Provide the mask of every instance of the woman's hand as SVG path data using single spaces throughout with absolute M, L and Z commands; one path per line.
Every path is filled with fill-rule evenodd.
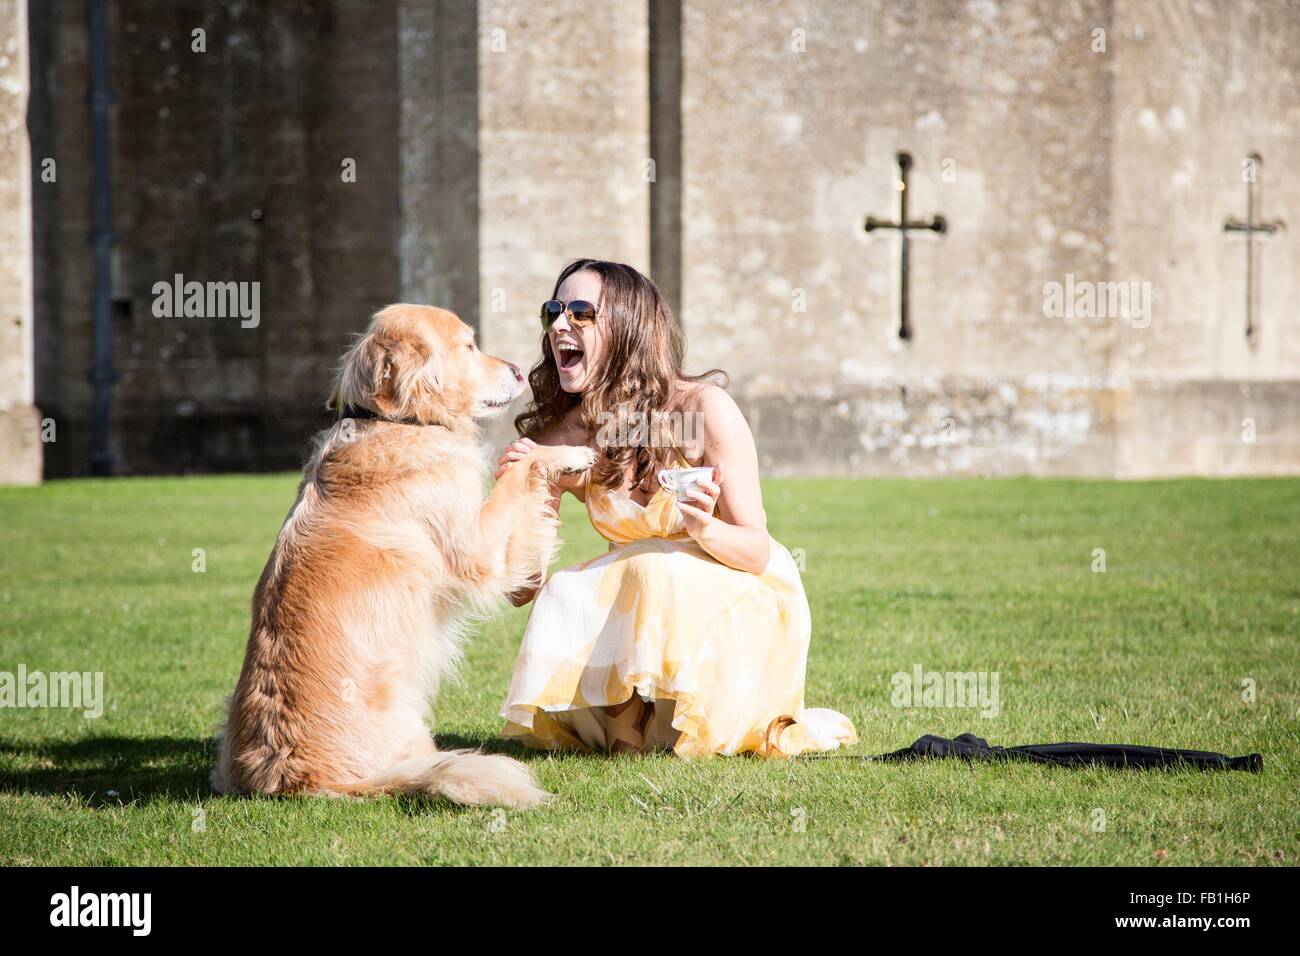
M 519 438 L 513 442 L 504 450 L 497 463 L 498 467 L 494 477 L 499 480 L 512 464 L 529 454 L 536 444 L 531 438 Z
M 700 479 L 696 484 L 696 489 L 690 494 L 691 504 L 679 500 L 676 505 L 682 514 L 685 528 L 690 537 L 700 543 L 712 523 L 719 520 L 713 513 L 721 493 L 721 486 L 724 479 L 722 463 L 714 465 L 714 480 Z

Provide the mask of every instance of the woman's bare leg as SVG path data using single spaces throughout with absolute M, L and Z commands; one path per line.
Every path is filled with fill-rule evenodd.
M 653 710 L 634 692 L 629 699 L 620 704 L 603 707 L 605 731 L 608 749 L 612 753 L 645 752 L 645 729 L 648 716 L 653 716 Z
M 671 699 L 653 700 L 653 715 L 646 728 L 645 737 L 646 749 L 653 752 L 673 750 L 680 736 L 680 732 L 672 726 L 672 718 L 675 712 L 676 702 Z

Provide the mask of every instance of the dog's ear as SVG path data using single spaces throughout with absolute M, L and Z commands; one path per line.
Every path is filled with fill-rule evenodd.
M 347 407 L 364 408 L 385 416 L 391 416 L 397 408 L 396 389 L 397 370 L 390 344 L 382 340 L 372 331 L 362 336 L 343 356 L 330 402 L 326 406 L 341 414 Z
M 436 401 L 443 384 L 444 366 L 442 355 L 425 341 L 411 338 L 400 338 L 387 344 L 379 361 L 375 387 L 376 403 L 383 403 L 379 410 L 390 417 L 428 422 L 430 404 Z
M 395 349 L 392 343 L 382 342 L 372 336 L 364 359 L 366 375 L 374 410 L 385 417 L 397 417 L 401 403 L 398 393 L 399 364 L 394 354 Z
M 414 370 L 413 374 L 420 382 L 425 390 L 435 395 L 443 389 L 445 370 L 445 358 L 440 349 L 431 347 L 421 341 L 418 349 L 419 359 Z
M 344 357 L 329 407 L 339 412 L 350 406 L 370 409 L 382 417 L 398 420 L 425 421 L 442 387 L 444 375 L 443 356 L 422 340 L 407 336 L 386 334 L 372 330 L 359 340 Z

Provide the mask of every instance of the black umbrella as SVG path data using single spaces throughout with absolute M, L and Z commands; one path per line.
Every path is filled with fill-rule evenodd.
M 803 755 L 807 757 L 838 757 L 868 761 L 900 761 L 930 758 L 958 757 L 968 760 L 1018 759 L 1058 765 L 1083 766 L 1099 765 L 1113 767 L 1141 769 L 1188 766 L 1204 770 L 1246 770 L 1257 773 L 1262 771 L 1262 756 L 1258 753 L 1234 757 L 1220 753 L 1125 744 L 1103 744 L 1071 742 L 1008 747 L 992 746 L 985 740 L 968 732 L 951 739 L 928 734 L 919 738 L 909 747 L 888 753 L 855 758 L 851 755 Z

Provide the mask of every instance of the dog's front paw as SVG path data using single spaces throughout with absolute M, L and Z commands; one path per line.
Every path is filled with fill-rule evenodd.
M 540 465 L 552 475 L 576 473 L 584 471 L 595 463 L 597 453 L 587 446 L 538 446 L 534 452 Z

